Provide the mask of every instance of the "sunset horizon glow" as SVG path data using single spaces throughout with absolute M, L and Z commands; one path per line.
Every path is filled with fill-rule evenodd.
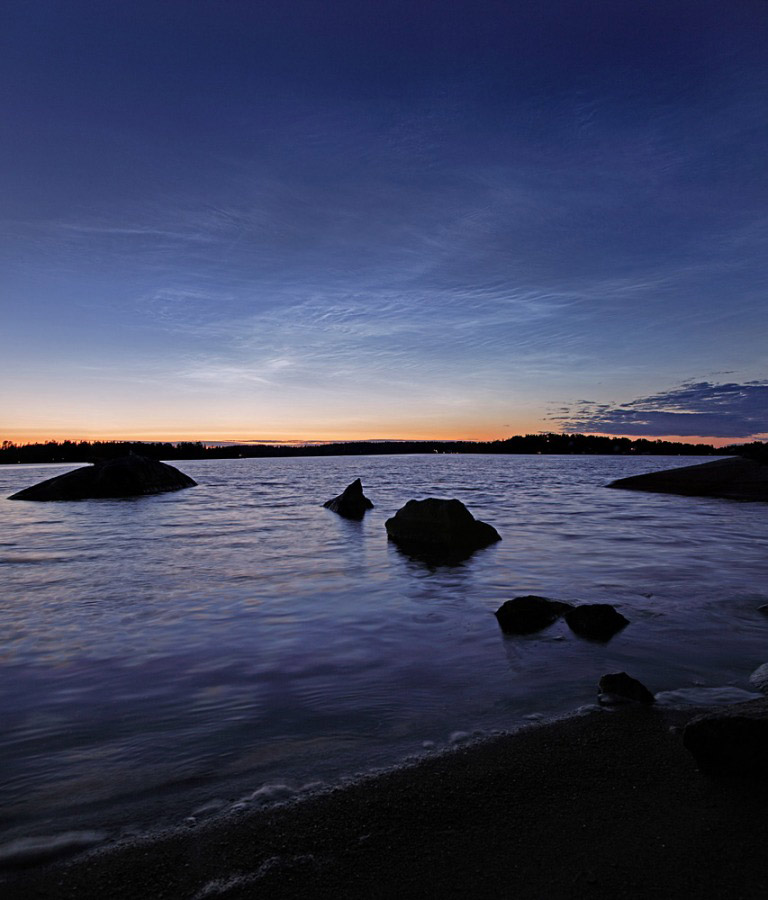
M 171 436 L 164 432 L 146 432 L 101 434 L 84 432 L 75 436 L 66 433 L 52 434 L 46 432 L 1 438 L 17 445 L 72 442 L 159 443 L 176 444 L 187 443 L 259 445 L 272 446 L 341 444 L 345 443 L 452 442 L 483 443 L 508 440 L 513 437 L 564 433 L 553 431 L 532 429 L 503 434 L 442 434 L 427 436 L 418 432 L 411 434 L 392 436 L 382 432 L 375 436 L 362 432 L 338 436 L 284 437 L 253 437 L 252 433 L 238 437 L 230 433 L 200 436 L 196 431 L 186 433 L 178 432 Z M 708 438 L 699 436 L 659 435 L 629 435 L 586 432 L 587 437 L 626 438 L 632 440 L 665 441 L 695 445 L 707 444 L 723 448 L 747 442 L 730 438 Z

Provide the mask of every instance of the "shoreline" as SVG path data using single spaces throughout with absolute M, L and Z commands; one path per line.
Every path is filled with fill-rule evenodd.
M 148 898 L 345 897 L 391 897 L 401 892 L 420 897 L 512 896 L 519 897 L 762 897 L 768 893 L 768 860 L 763 852 L 768 832 L 768 783 L 703 777 L 682 744 L 680 728 L 702 709 L 623 707 L 563 718 L 483 740 L 284 805 L 236 813 L 189 827 L 104 847 L 48 865 L 0 870 L 0 888 L 4 898 Z

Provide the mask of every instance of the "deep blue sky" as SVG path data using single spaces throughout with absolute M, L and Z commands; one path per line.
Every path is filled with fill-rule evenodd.
M 504 437 L 519 431 L 556 430 L 734 439 L 768 434 L 768 4 L 762 0 L 563 0 L 488 2 L 307 2 L 6 0 L 0 12 L 2 307 L 2 437 L 312 438 L 353 437 Z

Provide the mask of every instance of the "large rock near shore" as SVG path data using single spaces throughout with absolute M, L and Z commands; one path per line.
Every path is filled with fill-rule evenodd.
M 768 699 L 760 699 L 721 708 L 694 718 L 686 726 L 683 733 L 683 745 L 692 753 L 702 771 L 713 774 L 768 778 Z
M 475 519 L 463 503 L 456 499 L 427 498 L 423 500 L 411 500 L 384 523 L 389 538 L 404 549 L 418 553 L 457 555 L 467 554 L 501 540 L 500 534 L 491 525 Z
M 131 497 L 178 490 L 196 485 L 195 481 L 171 465 L 138 455 L 132 454 L 127 456 L 106 460 L 51 478 L 16 493 L 9 498 L 14 500 L 53 501 Z
M 751 673 L 749 680 L 752 686 L 757 690 L 765 694 L 768 694 L 768 663 L 764 663 Z
M 598 687 L 603 702 L 614 702 L 618 701 L 651 704 L 655 702 L 655 697 L 641 682 L 624 672 L 604 674 L 600 679 Z
M 567 610 L 572 608 L 570 604 L 533 595 L 524 595 L 504 602 L 495 614 L 502 631 L 508 634 L 529 634 L 540 630 L 552 624 Z
M 768 501 L 768 465 L 757 460 L 736 457 L 700 464 L 623 478 L 610 483 L 607 487 L 644 491 L 741 500 Z
M 362 519 L 367 510 L 373 508 L 374 504 L 364 495 L 361 480 L 358 478 L 346 487 L 343 493 L 325 502 L 323 506 L 346 518 L 355 519 Z

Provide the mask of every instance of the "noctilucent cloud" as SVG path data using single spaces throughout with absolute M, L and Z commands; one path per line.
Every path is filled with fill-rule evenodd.
M 5 0 L 0 31 L 2 102 L 0 233 L 3 372 L 1 438 L 16 440 L 87 437 L 185 439 L 503 438 L 515 433 L 558 429 L 724 442 L 768 436 L 768 7 L 764 0 L 547 0 L 422 0 L 286 0 L 177 0 L 119 3 L 78 0 Z

